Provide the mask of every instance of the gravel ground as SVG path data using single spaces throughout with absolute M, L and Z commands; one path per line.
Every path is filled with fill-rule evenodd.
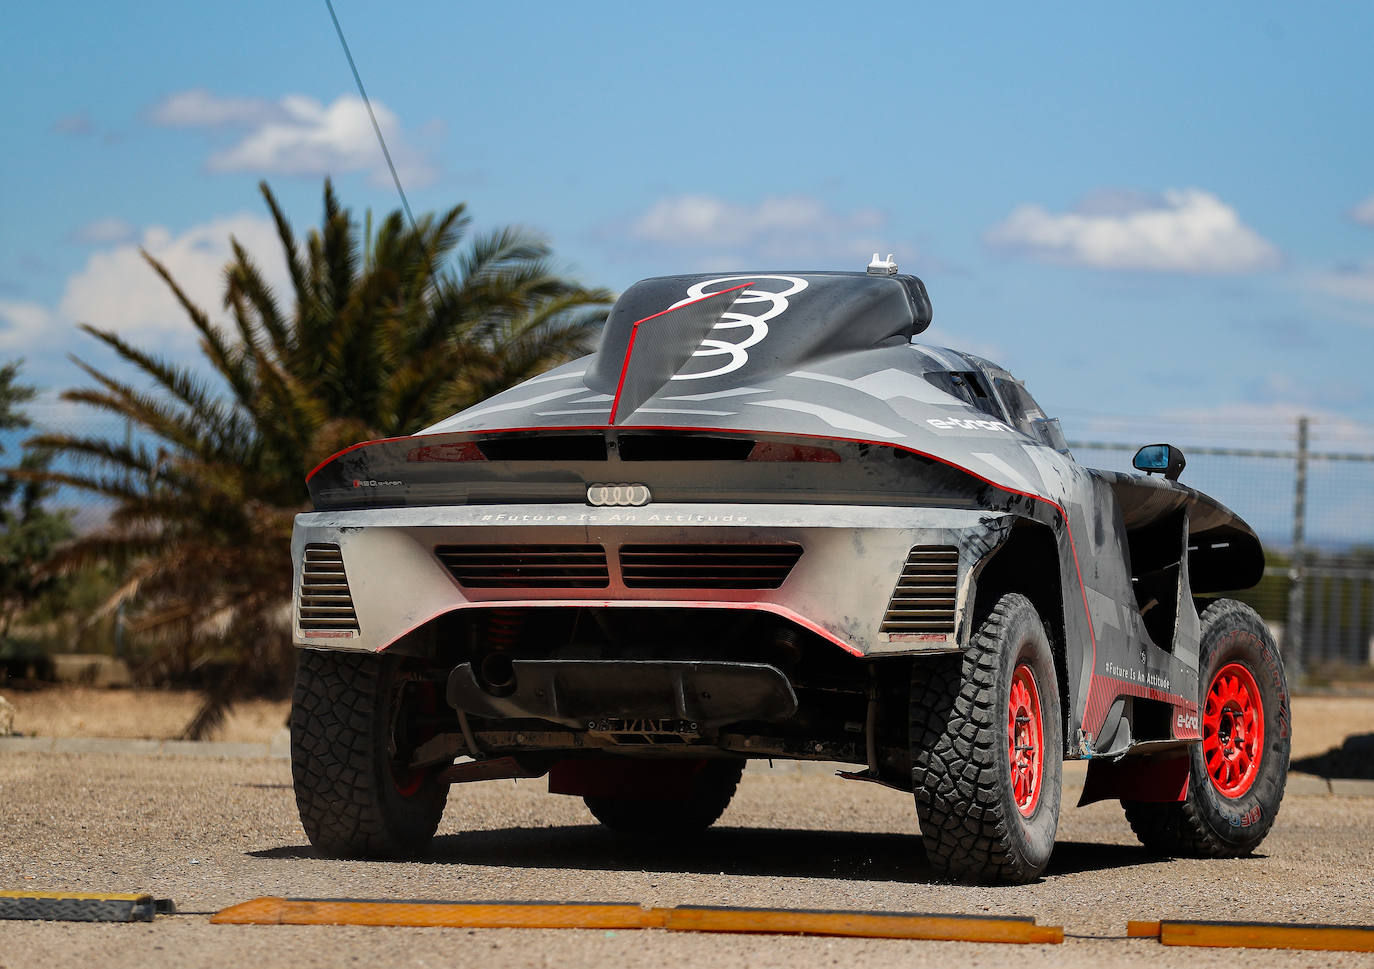
M 0 890 L 143 891 L 174 899 L 183 912 L 207 912 L 258 896 L 629 901 L 658 906 L 689 904 L 1024 915 L 1097 939 L 1070 938 L 1060 947 L 637 932 L 212 926 L 205 915 L 185 914 L 135 926 L 0 921 L 0 969 L 45 966 L 345 966 L 373 961 L 388 965 L 513 967 L 810 966 L 1101 966 L 1143 965 L 1234 968 L 1238 957 L 1267 966 L 1371 966 L 1369 954 L 1261 953 L 1160 947 L 1155 941 L 1121 939 L 1127 920 L 1171 918 L 1374 924 L 1374 798 L 1291 795 L 1259 857 L 1226 861 L 1155 861 L 1137 847 L 1115 803 L 1065 809 L 1050 873 L 1036 885 L 994 888 L 941 885 L 924 862 L 909 796 L 812 772 L 751 770 L 722 822 L 698 841 L 649 847 L 623 843 L 594 825 L 579 800 L 546 794 L 542 781 L 501 781 L 456 788 L 430 860 L 418 863 L 337 862 L 315 858 L 297 822 L 285 761 L 8 753 L 0 759 Z

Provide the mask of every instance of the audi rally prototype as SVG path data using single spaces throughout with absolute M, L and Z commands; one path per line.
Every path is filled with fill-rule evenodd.
M 1281 660 L 1267 627 L 1249 607 L 1215 594 L 1254 585 L 1264 570 L 1256 533 L 1221 503 L 1177 482 L 1184 458 L 1168 444 L 1142 447 L 1134 475 L 1082 468 L 1021 382 L 987 359 L 914 341 L 933 319 L 922 280 L 877 257 L 867 271 L 694 274 L 649 278 L 630 287 L 611 308 L 598 350 L 407 437 L 359 444 L 328 459 L 308 477 L 314 511 L 297 516 L 292 546 L 299 669 L 291 718 L 293 773 L 301 820 L 314 847 L 332 857 L 418 854 L 435 834 L 452 783 L 547 776 L 550 792 L 581 797 L 599 822 L 625 835 L 678 837 L 709 827 L 727 807 L 749 758 L 832 761 L 852 765 L 843 775 L 912 793 L 929 863 L 942 875 L 974 881 L 1029 881 L 1044 872 L 1054 844 L 1064 759 L 1089 761 L 1081 803 L 1114 797 L 1144 845 L 1161 854 L 1229 856 L 1252 852 L 1272 825 L 1283 793 L 1289 753 L 1289 701 Z

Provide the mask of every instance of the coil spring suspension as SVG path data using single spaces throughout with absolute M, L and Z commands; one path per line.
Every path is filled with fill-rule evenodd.
M 495 651 L 507 651 L 518 645 L 524 625 L 524 614 L 520 610 L 508 609 L 494 609 L 489 611 L 486 635 L 488 648 Z

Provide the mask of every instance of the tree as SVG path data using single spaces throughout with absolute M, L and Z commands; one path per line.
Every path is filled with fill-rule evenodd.
M 203 706 L 185 733 L 199 737 L 215 727 L 232 699 L 265 680 L 285 684 L 292 667 L 289 547 L 292 516 L 306 507 L 305 473 L 322 459 L 353 441 L 406 434 L 584 351 L 603 320 L 610 293 L 583 287 L 555 273 L 548 244 L 518 228 L 498 229 L 465 242 L 471 224 L 463 204 L 409 227 L 398 211 L 363 232 L 325 182 L 323 222 L 300 244 L 266 183 L 261 186 L 285 254 L 292 304 L 283 306 L 251 255 L 233 239 L 223 301 L 231 325 L 217 326 L 155 258 L 144 256 L 181 304 L 198 336 L 210 379 L 89 324 L 81 327 L 152 383 L 149 392 L 76 360 L 98 387 L 66 391 L 63 397 L 127 419 L 135 429 L 132 441 L 50 434 L 37 441 L 63 459 L 68 470 L 43 472 L 38 477 L 102 494 L 117 505 L 107 529 L 74 542 L 67 559 L 116 562 L 126 580 L 108 606 L 127 604 L 130 631 L 157 643 L 153 661 L 182 676 L 210 666 L 214 671 Z
M 0 643 L 8 642 L 15 618 L 60 585 L 60 578 L 45 567 L 59 545 L 71 536 L 71 528 L 66 516 L 49 512 L 42 505 L 52 492 L 51 484 L 27 476 L 42 471 L 47 467 L 48 456 L 32 450 L 26 450 L 17 473 L 5 473 L 0 479 Z M 19 360 L 0 366 L 0 430 L 11 431 L 30 427 L 30 422 L 21 408 L 37 395 L 34 388 L 16 383 L 21 365 Z M 0 443 L 0 454 L 6 449 Z

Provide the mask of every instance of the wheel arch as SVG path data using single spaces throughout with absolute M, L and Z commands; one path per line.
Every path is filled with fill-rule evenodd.
M 1067 661 L 1064 592 L 1059 564 L 1059 547 L 1053 530 L 1046 524 L 1027 518 L 1018 518 L 1004 541 L 976 566 L 972 580 L 970 621 L 965 625 L 966 635 L 979 628 L 1004 594 L 1013 592 L 1023 594 L 1036 609 L 1047 631 L 1055 666 L 1065 744 L 1069 743 L 1073 704 L 1069 688 Z

